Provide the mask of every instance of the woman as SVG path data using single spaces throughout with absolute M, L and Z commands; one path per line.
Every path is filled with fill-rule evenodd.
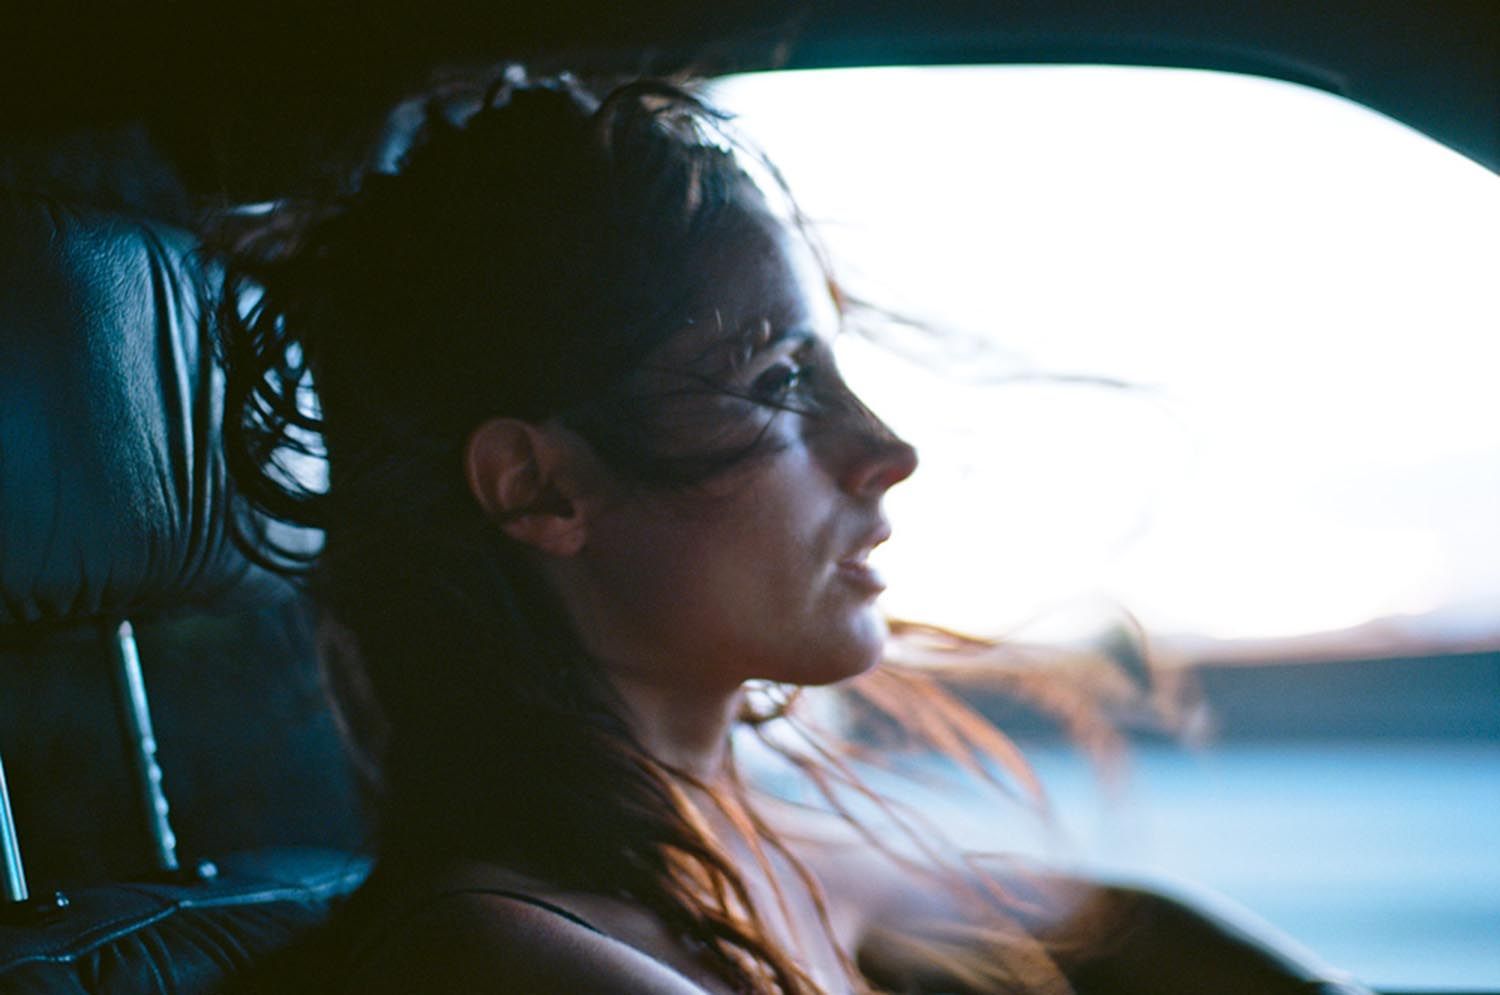
M 787 207 L 755 186 L 694 96 L 664 82 L 635 82 L 598 101 L 568 78 L 529 82 L 509 74 L 462 124 L 434 111 L 398 174 L 367 176 L 359 192 L 331 206 L 284 209 L 239 243 L 228 262 L 226 451 L 238 486 L 268 516 L 323 528 L 327 542 L 311 569 L 313 591 L 337 628 L 351 721 L 379 783 L 379 866 L 345 921 L 354 940 L 336 983 L 349 992 L 843 992 L 936 986 L 974 991 L 1303 991 L 1303 969 L 1155 895 L 968 863 L 912 831 L 903 842 L 847 807 L 857 782 L 827 744 L 813 737 L 785 753 L 829 804 L 798 807 L 755 794 L 741 779 L 731 749 L 733 727 L 785 711 L 746 687 L 825 685 L 861 676 L 881 661 L 887 632 L 874 603 L 883 586 L 866 557 L 889 534 L 880 501 L 916 467 L 916 453 L 860 404 L 838 375 L 830 350 L 840 300 Z M 853 686 L 920 737 L 967 758 L 1004 743 L 923 678 L 881 667 Z M 287 459 L 297 452 L 327 452 L 327 491 L 304 490 Z

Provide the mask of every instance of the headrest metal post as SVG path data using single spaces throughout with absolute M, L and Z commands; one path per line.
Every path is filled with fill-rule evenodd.
M 162 787 L 162 773 L 156 757 L 157 746 L 151 721 L 139 655 L 130 621 L 121 621 L 113 630 L 109 639 L 112 661 L 119 691 L 122 719 L 140 806 L 145 816 L 147 830 L 153 845 L 155 869 L 165 872 L 175 872 L 179 869 L 175 836 L 168 817 L 169 806 Z
M 2 763 L 0 763 L 0 886 L 3 890 L 3 902 L 13 904 L 26 902 L 29 897 Z

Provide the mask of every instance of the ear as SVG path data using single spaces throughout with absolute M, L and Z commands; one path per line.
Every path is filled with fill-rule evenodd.
M 486 515 L 510 537 L 549 555 L 564 557 L 576 555 L 587 541 L 589 497 L 579 488 L 583 441 L 557 425 L 537 425 L 514 418 L 493 418 L 481 424 L 471 434 L 465 446 L 465 469 L 470 491 Z

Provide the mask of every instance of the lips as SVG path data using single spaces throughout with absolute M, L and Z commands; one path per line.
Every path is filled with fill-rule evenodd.
M 840 578 L 871 595 L 875 595 L 884 591 L 886 587 L 885 581 L 877 571 L 866 562 L 845 560 L 837 564 L 837 574 Z
M 872 596 L 881 593 L 887 587 L 884 579 L 868 562 L 868 557 L 872 550 L 891 536 L 891 527 L 882 521 L 851 553 L 836 562 L 836 572 L 841 579 Z

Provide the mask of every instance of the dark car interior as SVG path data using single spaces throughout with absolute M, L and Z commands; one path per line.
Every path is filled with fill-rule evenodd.
M 0 44 L 0 598 L 0 992 L 205 993 L 224 991 L 294 953 L 368 871 L 360 792 L 316 666 L 316 621 L 293 586 L 248 562 L 230 540 L 231 503 L 218 444 L 222 382 L 211 347 L 216 280 L 193 231 L 199 212 L 335 189 L 374 149 L 385 111 L 410 93 L 509 60 L 606 76 L 686 69 L 708 74 L 743 70 L 915 64 L 1080 63 L 1177 66 L 1266 75 L 1337 93 L 1399 120 L 1494 171 L 1500 171 L 1500 7 L 1490 0 L 1226 4 L 1058 2 L 654 2 L 606 7 L 568 0 L 547 5 L 444 1 L 379 12 L 346 4 L 228 9 L 157 2 L 10 13 Z

